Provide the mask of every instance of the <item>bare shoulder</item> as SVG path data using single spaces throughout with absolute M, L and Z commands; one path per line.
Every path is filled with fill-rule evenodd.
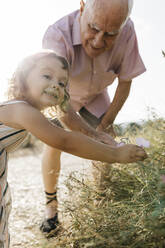
M 9 126 L 14 127 L 22 128 L 23 126 L 22 124 L 24 123 L 25 117 L 30 116 L 30 115 L 34 110 L 34 108 L 29 104 L 25 102 L 21 101 L 18 101 L 14 102 L 5 102 L 0 105 L 0 121 L 4 123 L 4 124 Z

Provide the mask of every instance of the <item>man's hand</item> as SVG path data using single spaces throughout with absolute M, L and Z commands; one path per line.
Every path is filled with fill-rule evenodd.
M 60 118 L 64 125 L 65 124 L 69 129 L 81 132 L 88 136 L 89 136 L 98 141 L 103 143 L 108 144 L 112 146 L 116 146 L 117 144 L 111 136 L 105 132 L 96 130 L 90 126 L 79 116 L 77 114 L 73 109 L 71 106 L 69 106 L 68 111 L 68 112 L 63 115 L 64 116 Z
M 117 146 L 117 142 L 115 141 L 113 137 L 105 132 L 101 131 L 97 131 L 97 135 L 96 140 L 100 141 L 101 142 L 107 144 L 111 146 L 115 146 L 116 147 Z
M 102 131 L 109 134 L 110 135 L 114 138 L 116 137 L 116 134 L 114 128 L 112 124 L 111 124 L 107 127 L 105 129 L 101 123 L 97 128 L 96 130 L 98 131 Z

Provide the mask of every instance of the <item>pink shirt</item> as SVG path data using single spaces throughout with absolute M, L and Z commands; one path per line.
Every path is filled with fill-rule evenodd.
M 98 117 L 105 113 L 109 107 L 110 103 L 110 99 L 108 95 L 107 88 L 108 85 L 112 84 L 117 77 L 122 80 L 128 81 L 141 74 L 145 71 L 145 67 L 139 54 L 138 46 L 135 32 L 133 22 L 129 19 L 116 40 L 112 50 L 107 51 L 92 60 L 85 52 L 82 46 L 80 35 L 79 11 L 76 11 L 64 17 L 49 27 L 44 36 L 43 41 L 43 48 L 51 49 L 68 60 L 70 64 L 69 92 L 71 97 L 71 103 L 75 111 L 79 111 L 81 107 L 85 106 L 91 113 Z

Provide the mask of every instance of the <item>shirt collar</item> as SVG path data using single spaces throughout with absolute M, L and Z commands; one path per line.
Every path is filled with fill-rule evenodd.
M 80 20 L 79 22 L 80 15 L 80 11 L 78 11 L 77 15 L 75 17 L 73 25 L 72 33 L 73 45 L 80 45 L 82 44 L 81 40 L 80 27 Z

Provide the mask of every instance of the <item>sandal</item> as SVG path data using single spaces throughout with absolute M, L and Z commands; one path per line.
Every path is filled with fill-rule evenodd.
M 53 217 L 48 219 L 45 219 L 42 223 L 40 227 L 40 229 L 43 233 L 47 233 L 47 234 L 51 233 L 51 232 L 56 230 L 59 224 L 58 218 L 58 214 L 56 213 L 57 214 Z

